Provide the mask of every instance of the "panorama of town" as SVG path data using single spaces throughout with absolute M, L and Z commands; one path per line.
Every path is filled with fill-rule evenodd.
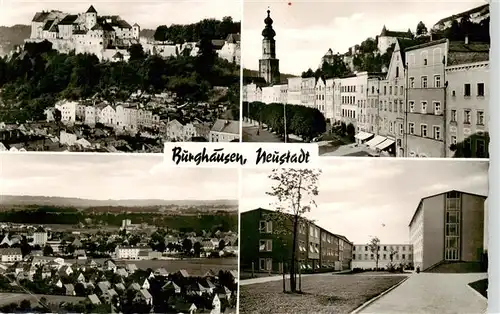
M 321 155 L 331 156 L 456 157 L 487 158 L 489 141 L 488 129 L 490 25 L 489 3 L 443 18 L 430 28 L 421 22 L 412 30 L 391 30 L 382 25 L 380 33 L 352 47 L 345 53 L 337 53 L 325 46 L 326 54 L 318 62 L 318 68 L 304 71 L 301 76 L 280 73 L 279 62 L 276 51 L 280 44 L 276 42 L 271 11 L 263 12 L 264 26 L 262 33 L 262 54 L 257 72 L 244 68 L 243 107 L 243 141 L 254 142 L 319 142 Z M 286 21 L 275 21 L 281 25 L 286 25 Z
M 238 280 L 237 263 L 238 244 L 237 213 L 206 211 L 199 208 L 190 213 L 182 206 L 170 206 L 169 213 L 135 212 L 98 212 L 99 208 L 93 208 L 94 213 L 82 214 L 69 209 L 50 206 L 8 206 L 4 204 L 1 214 L 0 271 L 0 311 L 6 313 L 20 312 L 61 313 L 236 313 L 237 285 Z M 183 227 L 170 229 L 169 225 L 178 225 Z M 47 224 L 38 224 L 34 221 L 47 221 Z M 205 225 L 206 229 L 198 230 Z M 187 225 L 193 223 L 194 228 Z
M 63 12 L 54 8 L 35 13 L 30 25 L 0 26 L 0 151 L 143 152 L 161 153 L 164 142 L 180 141 L 225 142 L 239 141 L 240 68 L 240 23 L 227 16 L 221 20 L 205 19 L 197 23 L 185 25 L 160 25 L 155 30 L 143 29 L 136 23 L 132 25 L 120 16 L 98 14 L 97 8 L 91 5 L 85 12 Z

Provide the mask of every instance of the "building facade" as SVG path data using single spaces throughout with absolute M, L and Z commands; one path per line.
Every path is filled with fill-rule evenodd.
M 390 264 L 396 267 L 401 266 L 406 267 L 412 265 L 413 259 L 413 247 L 409 244 L 380 244 L 377 251 L 372 251 L 371 247 L 367 244 L 357 244 L 353 246 L 352 269 L 358 268 L 363 269 L 377 269 L 377 258 L 376 254 L 378 254 L 378 268 L 387 268 Z
M 450 148 L 451 145 L 462 142 L 470 148 L 471 157 L 475 157 L 482 158 L 486 157 L 487 147 L 488 144 L 484 136 L 488 129 L 489 103 L 489 61 L 480 61 L 477 62 L 454 65 L 446 67 L 446 75 L 448 83 L 447 93 L 448 105 L 450 109 L 446 113 L 446 126 L 450 129 L 447 133 L 449 137 L 447 149 L 447 157 L 453 157 L 454 153 Z
M 413 247 L 413 265 L 423 271 L 444 262 L 470 262 L 477 263 L 481 261 L 484 247 L 484 210 L 486 197 L 458 191 L 451 191 L 430 196 L 421 200 L 409 224 L 410 242 Z
M 270 10 L 267 10 L 267 16 L 264 21 L 265 27 L 262 33 L 263 38 L 262 45 L 262 57 L 259 61 L 259 76 L 265 80 L 269 84 L 279 84 L 280 82 L 279 61 L 276 57 L 276 42 L 274 38 L 276 34 L 272 26 L 273 22 L 272 18 L 270 16 Z
M 406 116 L 407 124 L 406 141 L 405 146 L 406 157 L 445 157 L 445 119 L 444 115 L 446 103 L 446 98 L 445 69 L 448 52 L 448 40 L 444 39 L 412 47 L 406 49 L 406 55 L 408 82 L 407 98 L 408 106 Z
M 209 142 L 230 142 L 239 140 L 240 132 L 240 125 L 239 121 L 218 119 L 214 124 L 211 129 L 209 135 Z
M 272 211 L 259 208 L 241 214 L 240 249 L 240 263 L 241 271 L 270 272 L 277 272 L 288 271 L 292 255 L 293 243 L 291 232 L 282 232 L 292 227 L 292 218 L 286 219 L 283 224 L 273 216 Z M 329 271 L 350 269 L 352 254 L 352 243 L 343 236 L 332 233 L 306 220 L 299 221 L 295 246 L 297 265 L 303 272 L 317 272 L 323 270 Z

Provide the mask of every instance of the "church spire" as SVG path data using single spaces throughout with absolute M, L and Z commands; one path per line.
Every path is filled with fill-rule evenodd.
M 269 7 L 267 11 L 267 16 L 264 20 L 265 26 L 264 30 L 262 32 L 262 36 L 267 39 L 272 39 L 274 38 L 276 34 L 273 28 L 272 27 L 273 21 L 271 17 L 270 16 L 270 12 Z

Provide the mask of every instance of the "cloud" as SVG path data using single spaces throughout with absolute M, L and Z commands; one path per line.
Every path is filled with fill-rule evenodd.
M 210 199 L 238 199 L 238 169 L 182 168 L 170 168 L 163 165 L 163 155 L 146 154 L 138 155 L 81 154 L 15 154 L 9 153 L 0 155 L 0 163 L 2 167 L 0 175 L 0 194 L 7 195 L 35 195 L 88 198 L 93 199 Z

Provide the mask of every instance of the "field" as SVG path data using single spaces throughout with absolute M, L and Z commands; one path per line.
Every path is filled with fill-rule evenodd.
M 406 278 L 406 276 L 357 276 L 322 274 L 302 278 L 302 294 L 282 294 L 282 280 L 263 283 L 241 286 L 240 291 L 240 313 L 338 313 L 350 313 L 367 301 L 378 295 Z M 287 282 L 287 290 L 289 290 L 288 280 Z
M 77 303 L 86 299 L 83 297 L 68 296 L 54 295 L 36 295 L 13 293 L 0 293 L 0 306 L 4 306 L 13 303 L 18 303 L 26 299 L 30 301 L 32 305 L 35 305 L 40 298 L 43 297 L 47 300 L 47 303 L 54 303 L 59 304 L 60 302 L 64 302 Z
M 126 260 L 126 264 L 135 264 L 140 269 L 152 268 L 154 270 L 158 268 L 165 268 L 169 273 L 176 272 L 182 269 L 186 270 L 191 275 L 203 275 L 210 269 L 217 272 L 220 270 L 238 270 L 238 258 L 215 258 L 211 259 L 205 258 L 207 259 L 193 259 L 171 260 Z M 85 263 L 85 260 L 66 260 L 67 262 L 76 263 Z M 102 262 L 107 259 L 93 259 L 97 262 Z

